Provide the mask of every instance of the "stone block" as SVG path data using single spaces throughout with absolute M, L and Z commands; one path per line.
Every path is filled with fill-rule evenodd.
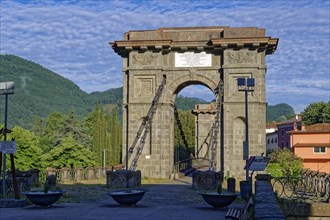
M 106 186 L 109 188 L 129 188 L 140 187 L 141 185 L 141 172 L 140 170 L 136 171 L 124 170 L 119 170 L 115 171 L 107 171 L 106 174 Z
M 192 178 L 193 178 L 192 188 L 196 190 L 215 190 L 217 187 L 219 183 L 223 181 L 223 174 L 222 172 L 204 171 L 195 171 L 193 174 Z

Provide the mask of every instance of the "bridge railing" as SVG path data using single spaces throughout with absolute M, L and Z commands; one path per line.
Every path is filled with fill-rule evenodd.
M 273 178 L 272 183 L 273 191 L 276 192 L 279 197 L 296 198 L 317 200 L 318 201 L 322 201 L 329 202 L 330 196 L 330 174 L 308 170 L 304 170 L 299 177 L 292 177 L 288 176 L 283 178 Z
M 175 175 L 185 170 L 194 168 L 195 169 L 206 167 L 210 168 L 211 162 L 211 160 L 207 158 L 204 158 L 201 157 L 197 158 L 189 158 L 176 162 L 173 167 L 173 172 L 171 172 Z

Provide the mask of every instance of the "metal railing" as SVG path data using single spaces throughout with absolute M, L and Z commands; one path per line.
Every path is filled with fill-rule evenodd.
M 202 157 L 198 158 L 190 158 L 186 159 L 176 162 L 173 166 L 173 174 L 177 174 L 185 170 L 192 168 L 196 169 L 200 168 L 207 167 L 210 169 L 211 160 L 207 158 L 203 158 Z
M 296 177 L 288 176 L 281 178 L 273 178 L 271 181 L 273 190 L 277 195 L 279 197 L 285 197 L 295 199 L 309 199 L 313 200 L 329 202 L 330 196 L 330 174 L 319 172 L 304 170 L 300 177 Z

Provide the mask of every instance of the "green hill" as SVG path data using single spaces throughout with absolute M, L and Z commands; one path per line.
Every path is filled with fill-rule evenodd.
M 179 95 L 176 99 L 176 103 L 175 103 L 178 109 L 183 110 L 185 111 L 190 110 L 195 108 L 195 104 L 204 104 L 211 103 L 202 99 L 193 97 L 186 97 Z
M 290 118 L 290 116 L 294 116 L 295 114 L 294 109 L 289 105 L 284 103 L 280 103 L 282 104 L 279 104 L 272 106 L 271 105 L 267 106 L 266 113 L 266 121 L 279 121 L 286 120 Z M 288 116 L 289 118 L 287 118 Z
M 15 94 L 9 96 L 9 105 L 8 124 L 10 128 L 14 125 L 19 125 L 26 128 L 31 128 L 35 116 L 46 117 L 51 113 L 57 111 L 64 113 L 74 112 L 80 118 L 85 117 L 93 110 L 97 99 L 106 103 L 105 95 L 110 97 L 108 98 L 116 97 L 116 100 L 109 102 L 118 104 L 122 101 L 121 94 L 121 88 L 117 89 L 111 89 L 100 94 L 96 93 L 88 94 L 80 89 L 76 84 L 65 78 L 45 68 L 40 65 L 13 55 L 0 55 L 0 82 L 11 81 L 15 81 Z M 1 103 L 0 108 L 0 123 L 3 123 L 4 101 L 4 96 L 0 96 Z

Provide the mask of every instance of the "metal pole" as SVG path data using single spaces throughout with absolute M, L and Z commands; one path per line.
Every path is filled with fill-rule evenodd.
M 105 164 L 106 166 L 105 161 L 105 155 L 106 157 L 105 152 L 105 148 L 103 148 L 103 168 L 104 172 L 103 170 L 105 176 L 105 166 L 106 168 Z
M 125 162 L 126 170 L 130 169 L 128 167 L 128 157 L 129 149 L 128 151 L 129 146 L 127 145 L 129 145 L 128 140 L 129 142 L 129 136 L 128 138 L 129 133 L 128 128 L 129 130 L 128 124 L 129 126 L 129 119 L 128 104 L 126 106 L 126 148 L 125 150 L 126 154 L 126 158 Z
M 248 128 L 249 130 L 248 121 L 248 90 L 246 87 L 245 94 L 245 107 L 246 123 L 246 133 L 245 135 L 247 152 L 246 167 L 246 181 L 249 181 L 249 171 L 248 166 L 249 150 L 249 133 Z
M 4 152 L 3 155 L 3 162 L 2 179 L 2 193 L 4 199 L 6 197 L 5 192 L 5 185 L 6 169 L 6 152 Z M 8 106 L 8 94 L 5 94 L 5 111 L 4 128 L 4 141 L 8 140 L 7 139 L 7 122 Z

